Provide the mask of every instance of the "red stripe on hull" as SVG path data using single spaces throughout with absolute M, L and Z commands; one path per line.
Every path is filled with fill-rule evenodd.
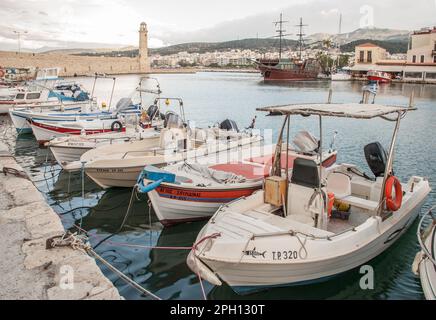
M 80 135 L 83 129 L 67 128 L 63 127 L 51 126 L 36 122 L 32 121 L 28 121 L 34 126 L 58 133 L 76 135 Z M 103 133 L 112 132 L 112 130 L 110 129 L 85 129 L 85 132 L 87 135 L 92 134 Z M 123 127 L 120 132 L 125 132 L 127 128 Z
M 178 200 L 183 201 L 198 201 L 211 200 L 206 202 L 212 202 L 217 201 L 221 199 L 236 199 L 245 196 L 249 196 L 255 191 L 263 187 L 260 185 L 258 186 L 242 189 L 216 190 L 198 190 L 194 189 L 180 188 L 169 186 L 159 186 L 156 190 L 160 196 L 164 197 Z
M 376 81 L 380 83 L 388 83 L 392 80 L 390 79 L 384 78 L 373 76 L 367 76 L 368 80 L 372 81 Z

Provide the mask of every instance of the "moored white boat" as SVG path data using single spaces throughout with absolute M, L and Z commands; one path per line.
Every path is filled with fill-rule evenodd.
M 146 167 L 138 180 L 138 191 L 147 193 L 152 204 L 154 211 L 162 224 L 167 225 L 208 218 L 222 205 L 242 197 L 247 197 L 257 190 L 262 188 L 264 178 L 269 175 L 273 159 L 274 145 L 258 145 L 251 148 L 244 148 L 235 152 L 229 152 L 225 162 L 217 161 L 217 157 L 203 157 L 194 162 L 186 162 L 165 166 L 158 169 L 154 167 Z M 296 150 L 289 150 L 287 160 L 282 162 L 282 170 L 292 170 L 294 158 L 301 157 L 317 161 L 317 154 L 310 155 Z M 329 151 L 324 154 L 324 165 L 330 166 L 336 161 L 336 151 Z M 160 180 L 163 176 L 164 180 L 150 188 L 149 184 Z M 287 157 L 283 153 L 283 160 Z
M 101 146 L 114 144 L 137 140 L 159 138 L 159 132 L 156 127 L 150 127 L 145 129 L 141 128 L 132 128 L 128 127 L 125 132 L 109 132 L 86 135 L 74 135 L 59 137 L 52 140 L 45 145 L 50 148 L 50 150 L 61 167 L 66 169 L 70 163 L 80 160 L 80 157 L 86 152 Z
M 55 138 L 70 135 L 93 134 L 113 132 L 121 132 L 125 131 L 125 128 L 119 119 L 94 119 L 92 120 L 80 120 L 72 122 L 48 122 L 32 120 L 27 120 L 31 127 L 37 141 L 41 145 Z
M 273 286 L 297 285 L 324 280 L 364 264 L 391 246 L 412 224 L 431 190 L 427 179 L 416 176 L 410 177 L 406 183 L 400 183 L 392 171 L 394 148 L 401 119 L 407 112 L 415 108 L 393 107 L 371 104 L 305 104 L 260 108 L 272 115 L 286 115 L 285 124 L 291 115 L 318 116 L 321 130 L 323 116 L 362 119 L 380 118 L 395 121 L 396 125 L 388 156 L 379 143 L 372 143 L 365 147 L 365 157 L 375 178 L 369 177 L 354 165 L 346 164 L 335 165 L 325 170 L 311 160 L 296 158 L 290 178 L 281 176 L 279 171 L 273 169 L 274 177 L 265 179 L 265 189 L 221 207 L 200 232 L 187 259 L 188 266 L 206 280 L 215 285 L 226 283 L 238 292 L 245 292 Z M 274 179 L 286 184 L 284 191 L 275 186 Z M 284 199 L 279 204 L 272 202 L 275 198 Z M 322 153 L 322 138 L 318 152 Z
M 103 146 L 87 152 L 81 157 L 80 162 L 85 162 L 85 173 L 95 182 L 103 188 L 116 187 L 133 187 L 136 183 L 139 175 L 146 165 L 155 165 L 160 166 L 170 163 L 195 158 L 239 148 L 243 146 L 259 143 L 263 140 L 261 136 L 245 132 L 240 132 L 233 130 L 221 129 L 217 127 L 205 129 L 186 127 L 183 121 L 174 113 L 168 113 L 165 121 L 167 125 L 160 133 L 160 137 L 154 140 L 147 139 L 123 143 L 115 146 Z
M 421 248 L 421 251 L 417 253 L 413 265 L 413 270 L 415 274 L 419 275 L 424 295 L 427 300 L 436 300 L 436 216 L 434 216 L 432 212 L 436 207 L 436 205 L 424 215 L 420 221 L 417 234 L 419 243 Z M 424 222 L 428 217 L 432 219 L 428 226 L 424 229 Z

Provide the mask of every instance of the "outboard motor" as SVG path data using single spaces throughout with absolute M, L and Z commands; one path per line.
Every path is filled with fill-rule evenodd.
M 306 131 L 299 131 L 295 137 L 294 136 L 293 142 L 301 152 L 305 153 L 309 153 L 318 152 L 319 142 L 313 135 Z
M 375 142 L 367 145 L 364 148 L 365 157 L 368 165 L 371 170 L 376 177 L 383 177 L 384 175 L 387 162 L 387 156 L 386 152 L 382 146 L 379 142 Z
M 157 106 L 155 105 L 151 105 L 147 110 L 147 112 L 146 112 L 149 118 L 150 119 L 151 119 L 155 118 L 158 113 L 159 110 Z
M 233 120 L 227 119 L 220 123 L 219 128 L 219 129 L 228 131 L 232 131 L 239 132 L 239 130 L 235 121 Z

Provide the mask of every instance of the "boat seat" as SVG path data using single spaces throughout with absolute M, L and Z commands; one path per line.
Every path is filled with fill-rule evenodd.
M 341 201 L 356 207 L 364 209 L 371 211 L 375 211 L 376 210 L 378 206 L 378 202 L 364 199 L 359 197 L 353 196 L 350 195 L 343 198 L 340 198 Z
M 350 177 L 345 174 L 337 172 L 333 172 L 328 175 L 327 182 L 327 191 L 335 194 L 335 198 L 341 199 L 343 198 L 351 195 L 351 181 Z

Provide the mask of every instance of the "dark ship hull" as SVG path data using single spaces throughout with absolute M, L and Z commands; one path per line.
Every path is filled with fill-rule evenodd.
M 306 61 L 299 63 L 287 60 L 258 60 L 256 62 L 261 73 L 265 81 L 291 81 L 312 80 L 316 80 L 320 69 L 319 68 L 316 61 Z

